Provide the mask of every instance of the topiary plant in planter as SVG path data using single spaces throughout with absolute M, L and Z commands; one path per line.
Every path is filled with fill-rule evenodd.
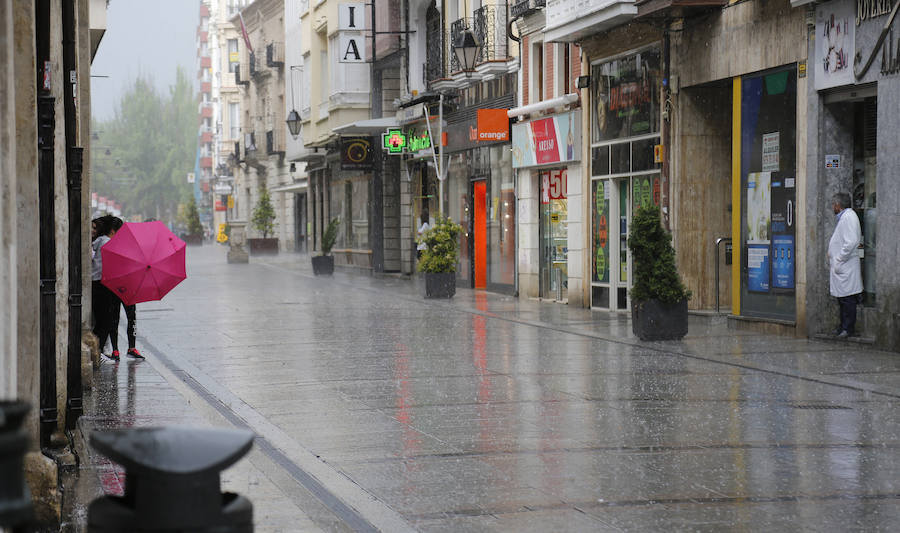
M 418 271 L 425 273 L 426 289 L 425 298 L 450 298 L 455 294 L 456 280 L 456 271 L 458 263 L 459 249 L 459 236 L 462 231 L 462 226 L 443 216 L 439 216 L 434 225 L 428 229 L 417 239 L 417 243 L 426 245 L 418 264 Z
M 278 254 L 278 238 L 269 238 L 269 234 L 274 232 L 276 214 L 272 204 L 270 195 L 267 189 L 260 187 L 259 192 L 259 199 L 252 213 L 252 217 L 251 221 L 252 227 L 262 234 L 262 238 L 248 238 L 249 251 L 251 255 Z
M 311 256 L 314 275 L 332 275 L 334 270 L 334 257 L 329 255 L 336 241 L 337 233 L 340 221 L 337 217 L 331 220 L 323 233 L 321 244 L 321 254 L 317 256 Z
M 655 206 L 640 207 L 634 214 L 628 238 L 628 247 L 632 255 L 634 284 L 631 290 L 632 306 L 632 330 L 642 340 L 677 340 L 686 335 L 688 328 L 687 302 L 691 295 L 680 280 L 675 261 L 675 251 L 671 242 L 671 235 L 662 227 L 659 208 Z

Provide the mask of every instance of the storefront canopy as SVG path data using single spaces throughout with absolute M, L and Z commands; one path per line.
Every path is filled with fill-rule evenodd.
M 333 129 L 334 133 L 341 135 L 360 135 L 365 134 L 369 135 L 373 134 L 382 133 L 388 129 L 398 127 L 399 123 L 396 117 L 384 117 L 380 118 L 363 120 L 350 123 L 339 126 Z

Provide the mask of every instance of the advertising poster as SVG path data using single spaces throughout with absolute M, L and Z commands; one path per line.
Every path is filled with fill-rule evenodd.
M 772 242 L 772 284 L 774 288 L 785 289 L 794 289 L 794 235 L 774 235 Z
M 816 21 L 815 52 L 816 56 L 813 60 L 815 65 L 815 90 L 820 90 L 854 83 L 853 67 L 855 54 L 855 14 L 856 2 L 846 1 L 825 2 L 816 7 Z
M 779 132 L 763 134 L 762 145 L 762 170 L 766 172 L 779 172 L 779 156 L 780 136 Z
M 597 282 L 609 282 L 609 197 L 609 193 L 602 180 L 593 181 L 592 224 L 593 256 L 592 261 L 592 281 Z
M 748 278 L 748 290 L 754 292 L 768 292 L 769 288 L 769 244 L 747 244 Z
M 591 97 L 595 104 L 592 108 L 591 124 L 593 133 L 592 141 L 597 142 L 656 132 L 659 127 L 658 81 L 660 77 L 660 51 L 656 47 L 632 55 L 593 66 L 591 72 Z
M 581 135 L 580 131 L 581 119 L 580 111 L 575 111 L 555 116 L 512 125 L 512 142 L 513 168 L 519 168 L 556 163 L 563 163 L 580 160 Z
M 771 204 L 770 231 L 772 235 L 772 287 L 779 289 L 794 289 L 794 274 L 795 268 L 794 253 L 795 217 L 795 179 L 786 177 L 783 181 L 779 180 L 771 182 Z
M 771 173 L 767 172 L 749 173 L 747 184 L 747 219 L 748 237 L 747 241 L 748 281 L 748 290 L 755 292 L 767 292 L 769 288 L 769 259 L 771 204 Z

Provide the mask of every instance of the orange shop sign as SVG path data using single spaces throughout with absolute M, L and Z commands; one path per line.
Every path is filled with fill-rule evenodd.
M 479 142 L 488 142 L 509 141 L 509 119 L 507 115 L 507 109 L 477 109 L 477 133 Z

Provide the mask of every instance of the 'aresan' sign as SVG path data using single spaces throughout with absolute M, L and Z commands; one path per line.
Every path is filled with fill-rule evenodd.
M 338 38 L 338 61 L 344 63 L 360 63 L 365 62 L 366 52 L 366 39 L 361 33 L 365 28 L 364 3 L 359 2 L 338 4 L 339 11 Z

